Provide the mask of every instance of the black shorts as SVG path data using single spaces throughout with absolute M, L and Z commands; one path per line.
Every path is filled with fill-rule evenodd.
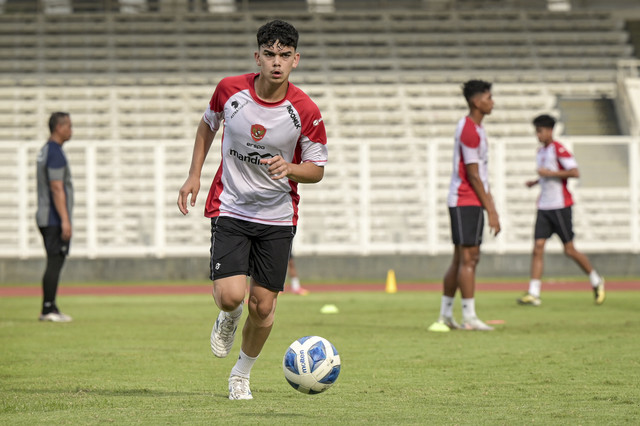
M 551 237 L 553 233 L 556 233 L 565 244 L 573 240 L 574 236 L 572 225 L 572 210 L 570 206 L 565 208 L 550 210 L 538 210 L 535 226 L 534 237 L 536 239 L 547 239 Z
M 258 284 L 273 291 L 283 291 L 293 239 L 296 232 L 296 226 L 277 226 L 260 224 L 228 217 L 217 217 L 211 219 L 211 241 L 210 278 L 214 280 L 237 275 L 251 276 Z
M 61 236 L 62 230 L 60 226 L 50 226 L 46 227 L 40 227 L 39 229 L 42 235 L 45 248 L 48 256 L 57 255 L 61 254 L 64 256 L 68 255 L 70 246 L 70 241 L 63 241 Z
M 483 208 L 479 206 L 460 206 L 449 208 L 451 224 L 451 230 L 452 240 L 454 245 L 473 246 L 477 246 L 481 245 L 484 225 L 484 217 Z

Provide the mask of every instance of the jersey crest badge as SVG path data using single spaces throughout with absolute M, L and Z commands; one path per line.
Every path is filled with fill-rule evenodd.
M 255 124 L 251 126 L 251 133 L 252 139 L 256 142 L 260 141 L 265 135 L 266 133 L 266 128 L 263 126 L 259 124 Z

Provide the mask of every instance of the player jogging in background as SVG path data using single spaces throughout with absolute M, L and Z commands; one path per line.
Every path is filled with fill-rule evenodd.
M 567 179 L 579 177 L 578 165 L 572 154 L 561 144 L 553 139 L 553 129 L 556 122 L 554 118 L 545 114 L 535 118 L 533 122 L 538 140 L 542 144 L 537 153 L 537 167 L 538 179 L 526 182 L 527 188 L 540 184 L 540 193 L 537 203 L 537 215 L 534 233 L 534 246 L 531 265 L 531 278 L 528 293 L 517 300 L 518 304 L 537 306 L 541 305 L 541 279 L 543 271 L 545 243 L 554 233 L 558 235 L 563 243 L 565 255 L 574 260 L 578 265 L 589 277 L 594 293 L 595 303 L 599 305 L 603 303 L 605 299 L 604 279 L 593 268 L 588 258 L 576 249 L 573 242 L 574 236 L 572 225 L 572 209 L 573 201 L 572 196 L 567 187 Z
M 483 210 L 487 210 L 489 229 L 494 236 L 500 232 L 499 218 L 489 189 L 488 174 L 488 142 L 482 123 L 484 117 L 492 112 L 494 103 L 491 92 L 491 83 L 480 80 L 469 80 L 463 86 L 463 94 L 469 106 L 469 114 L 458 122 L 455 135 L 453 169 L 448 199 L 452 237 L 454 248 L 452 262 L 445 275 L 443 283 L 443 293 L 439 320 L 429 327 L 429 331 L 447 331 L 454 329 L 489 331 L 494 330 L 477 317 L 475 307 L 475 279 L 476 267 L 479 261 L 484 223 L 484 214 Z M 462 323 L 458 324 L 453 317 L 453 304 L 457 289 L 460 289 L 462 301 Z
M 263 25 L 257 32 L 258 51 L 253 55 L 260 72 L 225 78 L 217 86 L 197 130 L 189 176 L 179 192 L 178 205 L 181 213 L 188 214 L 187 203 L 190 194 L 190 205 L 194 207 L 199 189 L 202 167 L 215 135 L 222 125 L 221 163 L 213 180 L 205 206 L 205 216 L 211 218 L 211 253 L 210 264 L 214 300 L 220 311 L 212 330 L 210 342 L 215 357 L 226 357 L 231 350 L 245 301 L 247 276 L 251 276 L 248 301 L 248 315 L 242 331 L 242 341 L 238 359 L 229 376 L 229 399 L 253 399 L 249 384 L 250 372 L 272 329 L 278 294 L 283 291 L 298 218 L 298 183 L 317 183 L 324 177 L 324 166 L 327 161 L 326 132 L 320 111 L 306 94 L 289 82 L 289 74 L 298 64 L 301 55 L 297 52 L 298 33 L 294 27 L 283 21 L 276 20 Z

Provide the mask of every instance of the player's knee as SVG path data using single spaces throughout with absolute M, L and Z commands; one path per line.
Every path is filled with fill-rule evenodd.
M 249 302 L 250 314 L 257 320 L 262 323 L 268 322 L 272 319 L 273 315 L 273 304 L 263 300 L 259 300 L 255 297 L 251 297 Z
M 573 247 L 569 247 L 565 246 L 564 249 L 564 254 L 569 257 L 572 258 L 576 257 L 577 253 L 578 253 L 576 249 Z
M 230 312 L 234 310 L 239 306 L 242 301 L 243 300 L 237 300 L 229 298 L 222 298 L 219 302 L 218 304 L 220 309 L 226 312 Z

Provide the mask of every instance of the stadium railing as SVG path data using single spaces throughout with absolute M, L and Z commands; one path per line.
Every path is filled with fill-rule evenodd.
M 335 138 L 330 141 L 330 161 L 323 181 L 317 185 L 301 185 L 300 223 L 295 243 L 296 254 L 440 254 L 450 252 L 449 221 L 446 200 L 451 170 L 452 138 L 430 138 L 350 139 Z M 219 161 L 219 150 L 212 149 L 205 167 L 197 206 L 184 218 L 176 207 L 177 194 L 188 172 L 192 140 L 164 140 L 92 141 L 73 139 L 65 147 L 72 169 L 76 192 L 73 255 L 86 258 L 124 256 L 206 256 L 209 244 L 209 223 L 202 215 L 204 199 Z M 575 226 L 580 248 L 586 251 L 620 251 L 637 253 L 640 247 L 640 137 L 561 137 L 569 149 L 588 144 L 625 146 L 628 154 L 628 185 L 615 187 L 581 186 L 579 181 L 571 183 L 576 201 L 574 209 Z M 524 253 L 530 251 L 537 189 L 526 190 L 524 182 L 535 177 L 535 156 L 537 141 L 532 137 L 491 137 L 491 187 L 500 214 L 503 231 L 497 239 L 485 235 L 484 251 L 494 253 Z M 0 192 L 5 200 L 17 200 L 0 207 L 0 257 L 43 257 L 40 236 L 35 225 L 35 157 L 42 143 L 14 141 L 0 144 L 1 178 L 3 182 Z M 560 243 L 551 241 L 550 250 L 560 250 Z

